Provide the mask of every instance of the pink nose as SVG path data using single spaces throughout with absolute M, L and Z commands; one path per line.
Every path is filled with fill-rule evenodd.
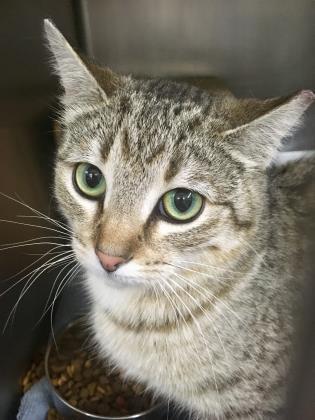
M 101 251 L 97 249 L 95 250 L 96 254 L 101 264 L 106 271 L 112 272 L 116 270 L 120 264 L 121 264 L 127 261 L 123 258 L 118 256 L 113 256 L 107 255 Z

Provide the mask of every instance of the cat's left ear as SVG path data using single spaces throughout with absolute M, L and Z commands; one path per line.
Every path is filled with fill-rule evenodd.
M 59 78 L 64 91 L 62 101 L 65 106 L 77 106 L 97 103 L 107 101 L 107 96 L 105 92 L 101 87 L 86 65 L 70 45 L 58 29 L 53 24 L 49 19 L 44 19 L 44 26 L 45 33 L 49 48 L 53 56 L 53 62 L 54 68 Z
M 241 123 L 235 127 L 222 133 L 223 139 L 232 147 L 233 151 L 242 156 L 250 164 L 254 166 L 260 166 L 267 167 L 280 147 L 282 139 L 293 134 L 300 124 L 302 115 L 315 99 L 315 94 L 309 90 L 305 90 L 288 97 L 271 99 L 263 101 L 251 100 L 244 100 L 239 102 L 237 113 L 238 119 Z

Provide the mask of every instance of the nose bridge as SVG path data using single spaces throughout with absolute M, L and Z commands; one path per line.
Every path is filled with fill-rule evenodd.
M 130 216 L 123 215 L 115 213 L 109 217 L 104 218 L 99 227 L 99 231 L 95 246 L 107 255 L 122 257 L 128 259 L 132 254 L 137 244 L 137 239 L 139 232 L 139 228 L 138 224 L 132 221 Z

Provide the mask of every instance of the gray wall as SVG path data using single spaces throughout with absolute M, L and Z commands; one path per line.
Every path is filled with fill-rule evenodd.
M 88 53 L 102 63 L 111 67 L 118 72 L 155 76 L 214 76 L 223 79 L 236 95 L 264 97 L 283 95 L 305 88 L 315 89 L 315 4 L 313 0 L 141 0 L 100 0 L 84 1 Z M 290 143 L 287 148 L 315 148 L 315 106 L 308 116 L 305 129 L 299 132 L 295 144 Z

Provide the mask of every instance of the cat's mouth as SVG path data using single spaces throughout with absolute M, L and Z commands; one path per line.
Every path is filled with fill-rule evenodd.
M 137 287 L 147 289 L 154 289 L 156 284 L 160 283 L 162 273 L 163 273 L 162 266 L 160 270 L 156 267 L 157 268 L 151 270 L 147 269 L 134 261 L 130 261 L 130 262 L 120 267 L 116 270 L 112 272 L 108 272 L 104 270 L 99 272 L 98 277 L 106 284 L 112 287 L 116 288 L 120 288 L 129 287 L 135 288 Z
M 130 259 L 119 265 L 113 270 L 106 270 L 92 247 L 87 247 L 75 239 L 74 238 L 72 245 L 79 263 L 83 266 L 86 271 L 96 277 L 101 281 L 113 286 L 147 286 L 156 280 L 156 278 L 160 276 L 163 264 L 164 263 L 157 264 L 157 263 L 149 265 L 143 264 L 135 259 Z

